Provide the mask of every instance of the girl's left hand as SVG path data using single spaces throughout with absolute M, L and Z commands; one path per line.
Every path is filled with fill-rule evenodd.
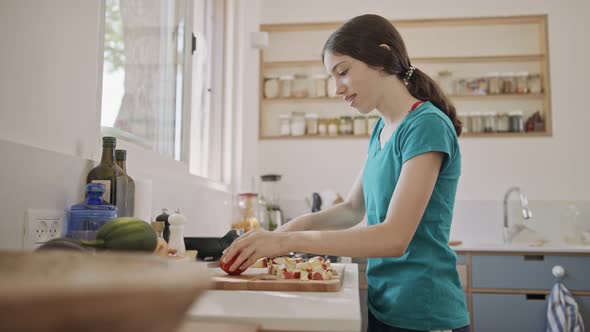
M 271 258 L 291 253 L 286 243 L 288 232 L 272 232 L 264 230 L 251 230 L 234 241 L 231 246 L 227 248 L 221 258 L 222 262 L 229 262 L 236 256 L 238 256 L 231 266 L 229 271 L 233 271 L 239 268 L 244 270 L 256 262 L 259 258 L 266 257 Z

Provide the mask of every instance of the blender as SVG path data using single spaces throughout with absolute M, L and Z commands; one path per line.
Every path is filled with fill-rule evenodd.
M 275 174 L 266 174 L 261 176 L 261 195 L 260 200 L 261 216 L 263 227 L 272 232 L 283 224 L 283 214 L 280 206 L 280 202 L 278 190 L 278 183 L 281 179 L 281 175 Z

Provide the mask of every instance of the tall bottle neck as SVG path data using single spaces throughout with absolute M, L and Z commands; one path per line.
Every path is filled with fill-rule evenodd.
M 123 168 L 123 171 L 127 172 L 126 169 L 126 161 L 124 160 L 117 160 L 116 163 L 122 170 Z
M 103 150 L 101 159 L 101 163 L 103 164 L 112 165 L 114 164 L 115 156 L 114 157 L 115 151 L 115 147 L 113 146 L 103 146 Z

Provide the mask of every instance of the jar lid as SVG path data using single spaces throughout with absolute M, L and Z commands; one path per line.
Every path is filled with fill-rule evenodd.
M 521 116 L 523 115 L 523 111 L 521 110 L 513 110 L 515 111 L 510 111 L 509 114 L 511 116 Z
M 500 76 L 500 73 L 498 72 L 490 72 L 486 74 L 486 77 L 495 77 Z
M 283 119 L 289 119 L 291 116 L 287 114 L 282 114 L 278 116 L 280 117 L 278 118 Z
M 350 120 L 353 118 L 350 116 L 341 116 L 340 119 L 343 120 Z
M 305 119 L 306 118 L 318 119 L 319 117 L 319 115 L 317 114 L 311 113 L 309 113 L 305 115 Z
M 292 75 L 283 75 L 278 78 L 281 80 L 293 80 L 294 78 L 294 76 Z
M 267 75 L 264 75 L 264 79 L 278 79 L 279 77 L 279 75 L 271 74 Z
M 519 72 L 518 72 L 514 75 L 519 76 L 527 76 L 530 74 L 526 71 L 521 71 Z
M 469 113 L 458 113 L 458 116 L 461 117 L 468 117 L 472 115 Z
M 313 75 L 313 78 L 316 79 L 327 79 L 328 77 L 328 75 L 322 74 L 317 74 Z
M 307 78 L 307 75 L 306 74 L 302 74 L 298 73 L 294 75 L 294 78 L 299 79 Z
M 366 119 L 366 117 L 362 115 L 361 115 L 354 116 L 354 119 L 364 119 L 362 120 Z
M 471 116 L 480 116 L 483 114 L 480 112 L 471 112 L 471 114 L 470 112 Z
M 377 115 L 369 115 L 368 118 L 373 119 L 377 118 L 378 120 L 379 116 Z
M 297 111 L 293 111 L 292 113 L 291 111 L 291 116 L 294 117 L 303 117 L 305 116 L 305 112 Z
M 239 192 L 238 197 L 256 197 L 259 195 L 256 193 L 240 193 Z
M 506 77 L 510 77 L 515 75 L 514 72 L 504 72 L 500 74 L 502 75 L 500 76 Z

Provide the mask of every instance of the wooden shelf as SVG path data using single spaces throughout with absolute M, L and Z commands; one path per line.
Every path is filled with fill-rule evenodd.
M 460 139 L 467 138 L 486 138 L 509 137 L 534 137 L 551 136 L 551 134 L 547 132 L 499 132 L 497 133 L 465 133 L 461 134 Z M 327 140 L 350 139 L 368 139 L 371 137 L 367 135 L 349 135 L 327 136 L 321 136 L 261 136 L 259 140 Z
M 418 57 L 410 59 L 412 63 L 478 63 L 501 62 L 533 62 L 545 60 L 544 54 L 530 54 L 528 55 L 506 55 L 484 56 L 459 56 L 437 57 Z M 263 62 L 263 66 L 266 68 L 303 67 L 316 66 L 323 67 L 323 63 L 319 60 L 301 60 L 297 61 L 273 61 Z
M 448 97 L 455 100 L 460 99 L 496 99 L 494 100 L 503 99 L 537 99 L 541 100 L 545 98 L 545 95 L 541 93 L 542 94 L 507 94 L 485 95 L 448 95 Z M 304 98 L 266 98 L 262 99 L 263 103 L 270 103 L 293 102 L 313 103 L 316 102 L 342 102 L 344 98 L 340 97 L 306 97 Z

